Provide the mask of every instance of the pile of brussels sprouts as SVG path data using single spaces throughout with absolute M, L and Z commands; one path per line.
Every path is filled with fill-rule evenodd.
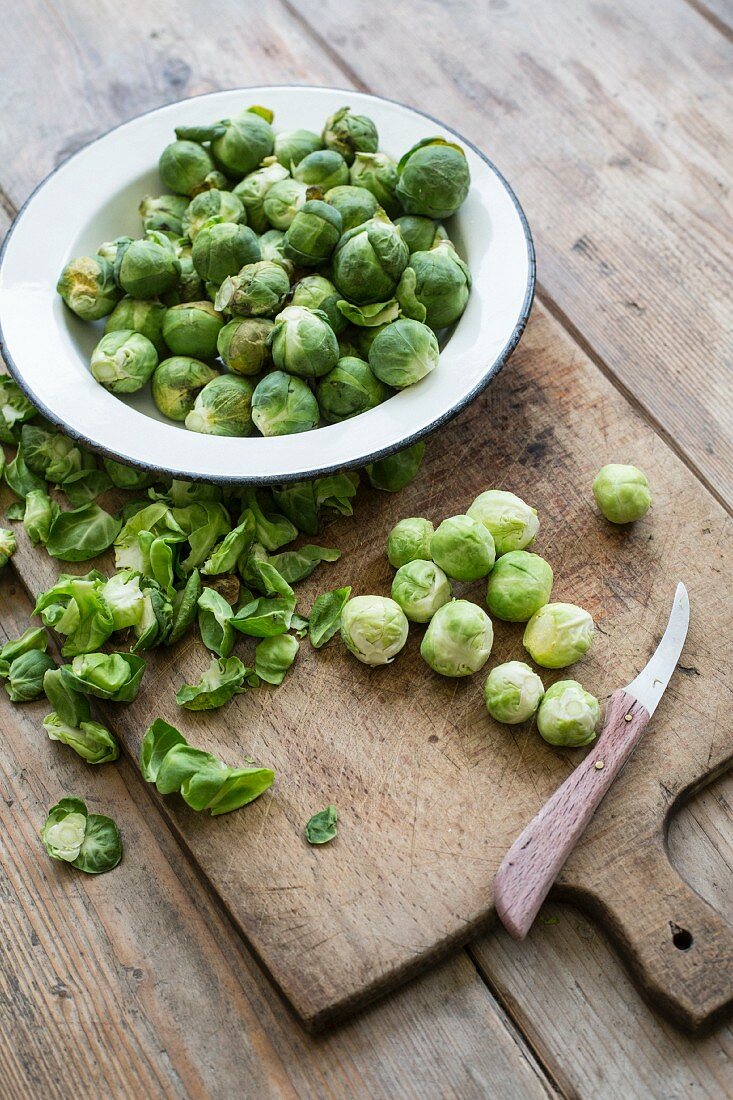
M 379 150 L 375 123 L 345 107 L 327 119 L 320 135 L 303 129 L 275 133 L 270 110 L 253 106 L 232 119 L 196 127 L 180 127 L 159 158 L 160 178 L 169 193 L 145 197 L 140 204 L 142 238 L 121 237 L 101 245 L 96 255 L 73 259 L 63 270 L 57 288 L 69 309 L 88 322 L 105 319 L 104 334 L 91 355 L 91 373 L 112 393 L 129 394 L 149 384 L 159 412 L 195 432 L 221 436 L 280 436 L 342 421 L 375 407 L 397 391 L 418 382 L 438 366 L 440 333 L 458 321 L 468 302 L 472 278 L 441 223 L 456 212 L 468 194 L 471 176 L 462 148 L 439 137 L 421 140 L 397 162 Z

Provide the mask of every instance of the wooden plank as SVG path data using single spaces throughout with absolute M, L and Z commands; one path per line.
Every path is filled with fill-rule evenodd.
M 729 0 L 690 0 L 688 1 L 722 33 L 727 36 L 733 38 L 733 3 Z
M 0 1070 L 4 1095 L 17 1100 L 35 1096 L 229 1096 L 247 1094 L 270 1097 L 422 1097 L 436 1090 L 441 1096 L 480 1097 L 488 1086 L 507 1097 L 548 1097 L 552 1092 L 536 1062 L 463 953 L 320 1043 L 307 1038 L 283 1006 L 184 858 L 148 798 L 136 768 L 124 756 L 117 765 L 89 768 L 68 749 L 48 741 L 40 725 L 46 702 L 13 706 L 0 690 L 0 791 L 1 865 Z M 85 798 L 91 810 L 111 814 L 121 827 L 125 846 L 123 862 L 113 873 L 92 878 L 47 858 L 37 835 L 50 804 L 70 793 Z M 26 627 L 31 608 L 8 569 L 0 582 L 0 635 L 15 637 Z

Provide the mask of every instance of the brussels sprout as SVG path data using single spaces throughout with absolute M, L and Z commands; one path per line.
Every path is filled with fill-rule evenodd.
M 337 836 L 338 811 L 334 805 L 328 805 L 325 809 L 313 815 L 306 824 L 305 833 L 308 843 L 312 845 L 319 845 L 330 842 Z
M 379 204 L 389 217 L 393 217 L 402 212 L 401 206 L 396 194 L 397 182 L 397 164 L 384 153 L 366 153 L 357 153 L 350 170 L 350 184 L 362 188 L 372 193 Z
M 401 158 L 397 167 L 398 175 L 396 193 L 406 213 L 421 215 L 440 220 L 449 217 L 456 212 L 468 195 L 470 184 L 470 174 L 465 154 L 459 146 L 436 137 L 421 140 Z
M 153 230 L 173 233 L 179 236 L 184 233 L 183 224 L 183 218 L 188 205 L 186 198 L 180 195 L 169 195 L 165 194 L 158 196 L 144 196 L 138 208 L 142 221 L 144 231 Z
M 0 528 L 0 569 L 3 569 L 17 549 L 16 539 L 14 533 L 8 529 Z
M 80 476 L 91 469 L 96 469 L 96 461 L 92 455 L 85 451 L 73 440 L 58 432 L 49 431 L 27 423 L 22 429 L 22 448 L 28 469 L 47 481 L 64 485 L 72 481 L 78 480 Z
M 234 375 L 222 375 L 208 383 L 200 392 L 196 398 L 194 406 L 185 419 L 185 426 L 190 430 L 204 434 L 241 437 L 251 435 L 253 430 L 251 411 L 253 386 L 247 379 Z
M 271 320 L 259 318 L 233 319 L 220 330 L 217 340 L 217 350 L 225 365 L 232 371 L 240 375 L 257 375 L 271 365 L 271 354 L 269 338 L 274 326 Z
M 145 661 L 140 657 L 132 653 L 107 653 L 95 652 L 76 656 L 73 660 L 71 666 L 63 666 L 61 670 L 62 680 L 68 688 L 78 693 L 116 702 L 130 702 L 136 699 L 146 666 Z
M 527 721 L 534 715 L 544 694 L 544 687 L 540 678 L 527 664 L 517 661 L 511 661 L 495 667 L 490 673 L 485 683 L 484 691 L 486 707 L 491 717 L 502 723 L 512 725 Z
M 329 423 L 336 423 L 350 418 L 377 406 L 390 395 L 389 389 L 375 377 L 368 364 L 359 358 L 346 356 L 339 359 L 335 367 L 321 379 L 317 386 L 316 395 L 323 418 Z
M 269 221 L 265 212 L 264 201 L 267 194 L 272 186 L 290 177 L 287 169 L 275 162 L 267 164 L 248 175 L 234 187 L 233 193 L 242 202 L 246 217 L 246 221 L 256 233 L 262 233 L 269 227 Z
M 274 436 L 298 433 L 312 429 L 319 423 L 319 408 L 315 397 L 308 386 L 303 380 L 280 371 L 274 371 L 259 382 L 252 397 L 252 418 L 257 429 L 265 436 Z
M 460 258 L 450 242 L 442 242 L 428 251 L 411 253 L 409 265 L 403 273 L 395 293 L 404 315 L 424 322 L 435 330 L 449 326 L 457 321 L 466 308 L 471 286 L 471 277 L 468 267 Z
M 245 265 L 254 264 L 260 260 L 260 248 L 256 235 L 249 227 L 229 222 L 213 223 L 208 222 L 200 229 L 193 244 L 192 257 L 194 267 L 201 278 L 208 282 L 220 284 L 229 276 L 237 274 Z
M 48 636 L 43 628 L 37 627 L 28 629 L 19 638 L 7 641 L 0 649 L 0 676 L 6 677 L 13 661 L 18 657 L 33 650 L 45 652 L 48 646 Z
M 311 131 L 303 129 L 296 130 L 284 131 L 275 136 L 274 147 L 274 154 L 279 164 L 289 170 L 300 163 L 306 156 L 315 151 L 324 147 L 321 137 Z
M 232 656 L 227 658 L 213 658 L 197 684 L 184 684 L 176 693 L 176 700 L 178 704 L 191 711 L 200 711 L 216 709 L 228 702 L 238 693 L 242 691 L 247 671 L 239 658 Z
M 143 299 L 123 298 L 105 320 L 104 334 L 122 330 L 130 330 L 146 337 L 153 345 L 159 356 L 166 353 L 166 345 L 162 335 L 162 330 L 166 307 L 160 302 Z
M 261 256 L 261 260 L 268 260 L 281 266 L 287 274 L 289 281 L 293 276 L 295 269 L 295 265 L 284 253 L 285 234 L 281 230 L 271 229 L 264 233 L 259 239 Z
M 498 559 L 489 577 L 487 589 L 487 605 L 491 614 L 502 620 L 510 622 L 525 622 L 537 611 L 549 601 L 553 580 L 553 571 L 547 561 L 538 555 L 521 550 L 507 552 Z
M 553 745 L 567 747 L 578 747 L 588 745 L 595 739 L 597 726 L 600 718 L 600 707 L 597 699 L 583 689 L 579 682 L 571 680 L 561 680 L 552 685 L 545 694 L 540 705 L 537 717 L 537 725 L 542 738 Z
M 205 385 L 218 377 L 218 373 L 206 364 L 194 358 L 182 356 L 175 356 L 162 361 L 154 372 L 152 380 L 152 395 L 156 406 L 162 414 L 176 421 L 183 421 L 194 406 L 196 396 Z
M 365 116 L 353 114 L 348 106 L 337 111 L 326 120 L 322 134 L 322 141 L 325 146 L 341 154 L 347 164 L 351 164 L 357 152 L 376 153 L 378 146 L 378 135 L 376 127 L 372 120 Z
M 98 247 L 96 255 L 103 258 L 111 264 L 114 270 L 117 259 L 132 242 L 134 238 L 127 236 L 120 236 L 110 241 L 104 242 Z
M 342 232 L 345 232 L 373 218 L 377 212 L 379 205 L 375 196 L 365 188 L 347 184 L 332 188 L 325 193 L 324 200 L 338 210 L 342 219 Z
M 119 329 L 108 333 L 96 346 L 91 356 L 90 365 L 91 372 L 96 381 L 113 393 L 132 393 L 142 388 L 150 378 L 158 363 L 158 355 L 152 342 L 139 333 L 132 330 Z
M 442 675 L 452 677 L 468 676 L 476 672 L 484 665 L 490 654 L 493 642 L 493 627 L 490 619 L 480 607 L 466 600 L 452 600 L 438 609 L 431 619 L 421 644 L 420 651 L 422 657 L 431 668 Z
M 566 603 L 548 603 L 536 611 L 528 623 L 523 636 L 523 644 L 537 665 L 548 668 L 563 668 L 578 660 L 588 652 L 593 641 L 594 625 L 591 615 L 585 610 L 575 605 Z
M 171 243 L 159 232 L 145 239 L 133 241 L 118 256 L 115 266 L 115 278 L 122 289 L 133 298 L 145 299 L 155 297 L 173 289 L 178 283 L 181 273 L 181 264 Z
M 64 268 L 57 284 L 57 290 L 65 303 L 77 316 L 86 321 L 96 321 L 111 313 L 122 294 L 115 282 L 113 267 L 108 261 L 100 256 L 74 258 Z
M 323 193 L 339 185 L 349 184 L 349 167 L 341 154 L 331 149 L 321 149 L 306 155 L 292 170 L 293 178 L 309 187 L 319 187 Z
M 256 169 L 273 151 L 274 133 L 268 121 L 252 109 L 247 109 L 234 118 L 225 122 L 225 132 L 211 143 L 211 150 L 218 165 L 229 177 L 239 179 Z
M 207 189 L 207 180 L 215 168 L 211 155 L 200 143 L 186 140 L 178 140 L 168 145 L 163 151 L 159 160 L 159 174 L 164 185 L 170 190 L 178 194 L 192 197 L 200 191 Z
M 428 251 L 436 246 L 442 241 L 449 241 L 447 232 L 444 226 L 436 220 L 418 215 L 403 215 L 395 219 L 395 224 L 399 227 L 411 255 L 416 252 Z
M 603 466 L 594 480 L 592 488 L 597 505 L 606 519 L 615 524 L 626 524 L 637 520 L 644 516 L 650 507 L 651 501 L 648 479 L 641 470 L 634 466 L 613 463 Z
M 205 293 L 212 297 L 208 287 L 193 266 L 192 248 L 187 245 L 179 248 L 177 253 L 181 269 L 179 280 L 175 287 L 161 296 L 162 303 L 169 307 L 179 304 L 202 300 Z M 214 297 L 218 287 L 211 283 L 214 288 Z
M 43 693 L 43 683 L 45 672 L 56 668 L 56 662 L 45 652 L 37 649 L 33 649 L 16 657 L 10 664 L 7 675 L 6 691 L 12 702 L 25 702 L 39 698 Z
M 122 856 L 122 844 L 118 828 L 112 819 L 102 815 L 89 814 L 84 801 L 74 798 L 64 798 L 52 808 L 41 831 L 41 838 L 47 852 L 52 858 L 66 862 L 87 873 L 105 873 L 118 865 Z
M 31 490 L 25 498 L 25 509 L 23 517 L 23 526 L 30 540 L 33 545 L 45 544 L 48 538 L 53 513 L 51 500 L 48 494 L 42 490 Z
M 167 346 L 174 355 L 181 355 L 204 359 L 214 358 L 217 353 L 217 339 L 224 322 L 222 317 L 208 300 L 189 303 L 183 303 L 169 308 L 166 313 L 163 325 L 163 333 Z
M 466 515 L 457 515 L 443 521 L 436 530 L 430 545 L 430 556 L 450 577 L 463 581 L 473 581 L 484 577 L 491 572 L 495 561 L 495 550 L 493 538 L 488 530 L 479 522 Z
M 352 332 L 356 347 L 354 354 L 368 360 L 369 353 L 372 345 L 377 336 L 388 326 L 386 324 L 375 326 L 352 326 Z
M 277 368 L 300 377 L 311 378 L 325 375 L 334 368 L 338 360 L 338 342 L 325 314 L 297 306 L 289 306 L 276 317 L 273 331 L 270 338 L 273 362 Z
M 359 334 L 363 331 L 374 331 L 372 330 L 362 330 L 354 326 L 347 323 L 347 327 L 343 332 L 338 334 L 339 350 L 339 358 L 347 357 L 362 358 L 366 361 L 368 357 L 368 353 L 362 353 L 360 346 Z M 341 313 L 342 321 L 347 321 Z
M 200 193 L 192 199 L 186 208 L 181 220 L 182 234 L 194 241 L 202 227 L 211 220 L 217 223 L 246 223 L 246 216 L 242 200 L 232 192 L 212 189 Z
M 286 178 L 273 184 L 268 190 L 264 198 L 263 205 L 264 213 L 268 221 L 273 228 L 283 231 L 288 229 L 296 213 L 306 203 L 308 187 L 306 184 L 291 178 Z
M 393 295 L 401 275 L 408 263 L 409 253 L 399 230 L 384 215 L 379 215 L 345 233 L 341 238 L 333 255 L 332 278 L 342 295 L 351 301 L 360 304 L 385 301 Z
M 427 623 L 438 609 L 451 600 L 452 596 L 451 585 L 444 571 L 430 560 L 414 559 L 399 567 L 392 584 L 391 593 L 392 597 L 400 606 L 409 620 L 418 623 Z
M 497 555 L 502 555 L 510 551 L 523 549 L 535 540 L 539 527 L 539 521 L 536 510 L 528 505 L 513 493 L 500 490 L 488 490 L 478 496 L 467 510 L 468 515 L 482 523 L 490 532 L 494 539 Z
M 434 332 L 421 322 L 407 318 L 401 318 L 382 329 L 374 340 L 369 351 L 369 363 L 375 375 L 386 384 L 398 389 L 402 389 L 419 381 L 437 366 L 439 358 L 439 345 Z
M 414 560 L 430 560 L 430 545 L 434 532 L 433 524 L 429 520 L 418 517 L 408 517 L 398 522 L 389 534 L 387 541 L 387 556 L 391 565 L 396 569 Z
M 244 266 L 238 275 L 225 279 L 216 297 L 215 306 L 217 310 L 223 310 L 239 316 L 261 316 L 272 317 L 279 312 L 287 296 L 290 286 L 288 275 L 279 264 L 266 260 Z
M 342 227 L 341 215 L 336 209 L 323 201 L 315 199 L 307 201 L 295 215 L 285 235 L 283 250 L 285 256 L 301 267 L 318 267 L 327 261 L 336 246 L 341 235 Z
M 398 492 L 413 480 L 419 470 L 422 463 L 425 451 L 425 443 L 419 442 L 399 452 L 389 455 L 367 466 L 366 470 L 371 487 L 388 492 Z
M 10 443 L 17 443 L 21 426 L 36 415 L 36 409 L 19 388 L 16 382 L 6 376 L 0 376 L 0 441 Z M 0 476 L 4 463 L 4 455 L 0 460 Z
M 403 648 L 407 640 L 409 627 L 408 621 L 401 607 L 391 598 L 374 595 L 352 597 L 346 604 L 341 615 L 341 638 L 349 650 L 363 663 L 372 666 L 389 664 Z
M 333 283 L 327 278 L 321 275 L 313 274 L 304 277 L 298 281 L 293 289 L 291 300 L 291 305 L 304 307 L 313 310 L 319 310 L 326 314 L 329 324 L 337 335 L 343 332 L 347 325 L 346 319 L 337 307 L 336 303 L 341 298 Z

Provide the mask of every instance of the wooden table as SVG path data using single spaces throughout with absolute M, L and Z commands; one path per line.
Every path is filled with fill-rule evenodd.
M 322 0 L 318 6 L 289 3 L 129 3 L 28 0 L 4 7 L 0 49 L 6 90 L 0 144 L 0 214 L 3 230 L 37 181 L 73 150 L 126 117 L 177 98 L 222 87 L 269 82 L 304 82 L 356 87 L 413 103 L 455 125 L 491 155 L 515 186 L 533 227 L 539 256 L 539 300 L 528 336 L 540 330 L 546 348 L 590 359 L 653 426 L 729 513 L 733 502 L 733 385 L 730 380 L 732 63 L 733 8 L 728 0 L 521 2 L 517 0 L 403 0 L 386 8 L 356 0 Z M 65 756 L 54 772 L 54 785 L 105 804 L 137 848 L 132 889 L 121 896 L 111 875 L 91 883 L 79 874 L 58 886 L 37 839 L 37 805 L 48 804 L 49 747 L 37 735 L 44 704 L 15 708 L 0 694 L 1 877 L 0 1092 L 8 1098 L 89 1096 L 530 1097 L 551 1095 L 601 1097 L 719 1097 L 733 1090 L 733 1031 L 730 1024 L 697 1041 L 684 1037 L 646 1008 L 599 930 L 569 907 L 548 904 L 525 945 L 494 931 L 334 1032 L 309 1038 L 284 1006 L 163 821 L 135 768 L 126 759 L 102 777 Z M 724 914 L 733 906 L 733 782 L 724 776 L 688 804 L 674 820 L 669 839 L 675 861 L 692 885 Z M 1 614 L 8 633 L 25 628 L 31 605 L 11 569 L 0 582 Z

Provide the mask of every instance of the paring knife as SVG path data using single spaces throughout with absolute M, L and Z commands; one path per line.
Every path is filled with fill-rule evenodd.
M 678 583 L 670 617 L 661 641 L 646 666 L 628 686 L 614 692 L 609 699 L 602 732 L 584 760 L 555 793 L 516 840 L 503 859 L 494 881 L 494 902 L 501 921 L 514 938 L 523 939 L 527 934 L 556 877 L 583 833 L 602 799 L 629 758 L 660 701 L 679 660 L 689 625 L 689 599 L 684 584 Z

